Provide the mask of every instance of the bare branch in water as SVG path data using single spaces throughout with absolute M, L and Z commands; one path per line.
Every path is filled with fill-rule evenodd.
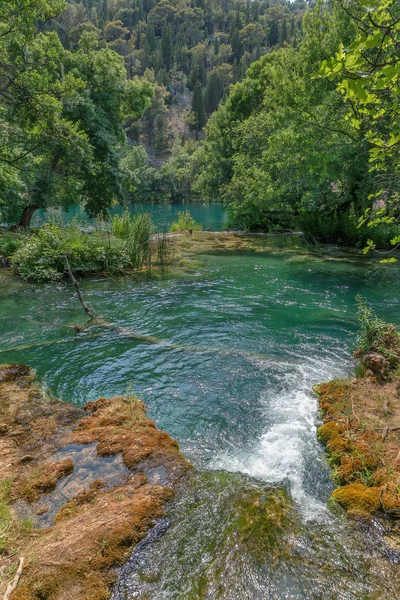
M 94 309 L 86 304 L 81 293 L 78 283 L 72 272 L 68 259 L 66 255 L 64 255 L 69 276 L 73 284 L 79 300 L 83 308 L 88 315 L 92 319 L 97 319 L 97 314 Z

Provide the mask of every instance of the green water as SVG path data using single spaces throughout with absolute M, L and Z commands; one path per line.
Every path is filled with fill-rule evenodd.
M 325 506 L 332 488 L 323 450 L 316 440 L 317 404 L 310 387 L 315 383 L 351 373 L 355 335 L 355 295 L 361 293 L 383 317 L 400 323 L 400 304 L 397 294 L 400 270 L 396 264 L 385 267 L 356 253 L 295 253 L 278 249 L 274 252 L 212 251 L 205 249 L 197 255 L 197 269 L 141 281 L 92 279 L 81 282 L 82 291 L 100 315 L 117 328 L 94 328 L 78 336 L 71 329 L 52 325 L 82 322 L 83 312 L 69 285 L 27 285 L 0 272 L 0 324 L 1 362 L 19 361 L 33 365 L 45 385 L 57 396 L 77 404 L 105 395 L 120 394 L 133 384 L 148 406 L 149 416 L 179 441 L 182 450 L 198 469 L 187 488 L 169 513 L 168 522 L 162 522 L 122 570 L 113 599 L 278 599 L 360 599 L 400 597 L 398 567 L 385 558 L 378 524 L 367 533 L 356 531 L 339 515 L 332 515 Z M 136 333 L 158 338 L 152 341 L 139 339 Z
M 165 230 L 169 230 L 172 222 L 176 221 L 180 211 L 185 211 L 189 210 L 196 222 L 200 223 L 204 229 L 210 228 L 213 231 L 221 231 L 226 227 L 227 219 L 227 214 L 221 203 L 204 203 L 200 202 L 192 203 L 180 203 L 151 202 L 147 203 L 137 203 L 128 205 L 129 211 L 134 214 L 146 211 L 152 214 L 153 222 L 156 227 Z M 81 222 L 91 223 L 82 207 L 74 206 L 66 212 L 59 209 L 49 209 L 47 212 L 40 209 L 35 212 L 32 221 L 32 226 L 38 226 L 45 221 L 53 218 L 61 220 L 66 223 L 70 222 L 73 218 L 77 218 Z M 121 206 L 116 206 L 110 210 L 111 215 L 120 214 L 126 209 Z

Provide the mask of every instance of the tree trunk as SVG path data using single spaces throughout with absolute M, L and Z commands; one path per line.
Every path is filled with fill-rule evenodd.
M 19 227 L 28 228 L 30 227 L 31 220 L 34 213 L 39 207 L 36 205 L 30 205 L 26 207 L 25 207 L 22 214 L 18 225 Z

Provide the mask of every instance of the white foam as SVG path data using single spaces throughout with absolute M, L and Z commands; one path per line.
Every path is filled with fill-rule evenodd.
M 316 434 L 317 401 L 311 391 L 312 383 L 320 382 L 339 374 L 338 362 L 332 363 L 332 358 L 307 358 L 298 356 L 292 361 L 271 364 L 266 361 L 256 361 L 259 368 L 268 372 L 278 372 L 281 390 L 271 396 L 266 389 L 260 399 L 263 409 L 266 429 L 249 449 L 226 452 L 216 457 L 212 463 L 211 468 L 243 473 L 269 484 L 288 484 L 291 495 L 299 506 L 301 512 L 306 519 L 314 519 L 326 515 L 325 504 L 306 491 L 306 466 L 308 461 L 317 459 L 321 451 L 318 445 Z

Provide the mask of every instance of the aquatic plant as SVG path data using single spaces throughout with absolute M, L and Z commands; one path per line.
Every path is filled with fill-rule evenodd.
M 196 222 L 189 211 L 179 211 L 177 217 L 178 215 L 177 221 L 174 221 L 171 226 L 171 232 L 186 231 L 198 231 L 202 230 L 202 225 Z
M 153 231 L 153 225 L 151 216 L 148 212 L 144 212 L 137 215 L 131 220 L 129 234 L 127 239 L 126 248 L 132 266 L 139 269 L 151 265 L 151 238 Z
M 130 236 L 132 228 L 132 219 L 130 213 L 127 208 L 121 215 L 115 214 L 112 220 L 112 229 L 114 234 L 117 238 L 124 239 L 128 239 Z

